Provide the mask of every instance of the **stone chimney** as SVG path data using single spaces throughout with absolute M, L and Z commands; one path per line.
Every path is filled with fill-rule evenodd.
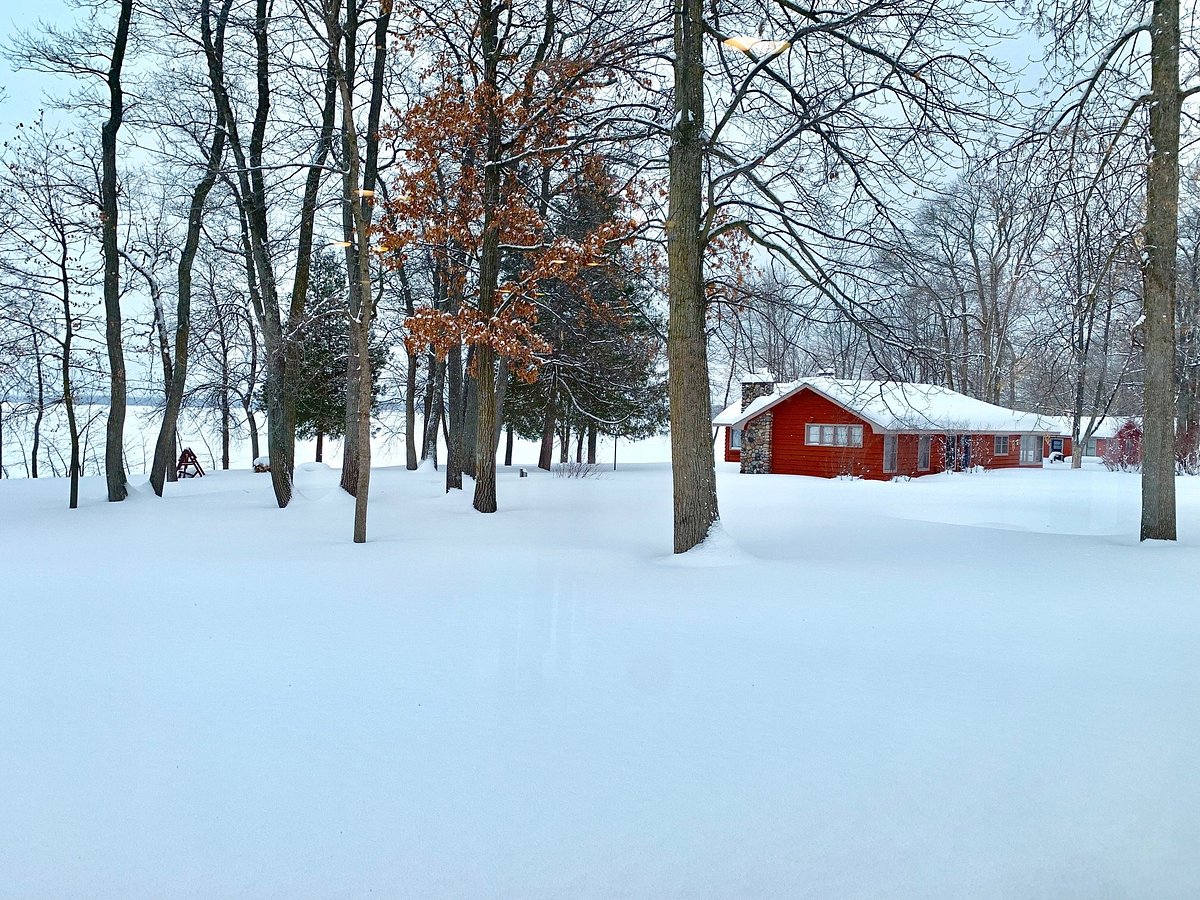
M 772 413 L 768 412 L 757 416 L 745 425 L 742 436 L 742 447 L 740 455 L 740 471 L 746 474 L 763 474 L 771 472 L 772 450 Z M 776 388 L 776 380 L 774 375 L 764 370 L 745 375 L 741 379 L 741 408 L 744 412 L 754 400 L 772 394 Z
M 776 386 L 776 377 L 767 370 L 760 370 L 756 372 L 743 375 L 741 379 L 741 408 L 743 412 L 754 400 L 772 393 Z

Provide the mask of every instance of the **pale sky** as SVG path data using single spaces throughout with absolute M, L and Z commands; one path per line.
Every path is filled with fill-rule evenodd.
M 0 84 L 4 90 L 3 100 L 0 104 L 0 140 L 6 139 L 17 122 L 32 119 L 43 104 L 44 94 L 54 88 L 54 80 L 46 76 L 23 72 L 14 72 L 12 65 L 7 59 L 0 59 Z M 0 41 L 6 41 L 19 30 L 32 27 L 39 21 L 61 22 L 69 21 L 71 11 L 63 0 L 0 0 Z

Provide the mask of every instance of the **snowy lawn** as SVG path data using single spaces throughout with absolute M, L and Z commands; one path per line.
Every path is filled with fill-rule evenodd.
M 1180 544 L 1138 545 L 1138 477 L 1061 468 L 876 483 L 742 475 L 721 464 L 722 536 L 694 555 L 670 557 L 669 469 L 634 465 L 584 481 L 500 472 L 500 513 L 486 518 L 470 510 L 470 493 L 443 495 L 438 473 L 383 469 L 374 474 L 369 545 L 350 543 L 352 501 L 336 489 L 337 472 L 311 464 L 298 473 L 299 499 L 285 512 L 274 508 L 267 477 L 233 471 L 171 486 L 165 502 L 142 488 L 123 506 L 104 504 L 102 479 L 85 480 L 83 509 L 68 512 L 63 481 L 0 481 L 0 897 L 422 897 L 1191 898 L 1200 896 L 1200 652 L 1200 479 L 1180 480 Z

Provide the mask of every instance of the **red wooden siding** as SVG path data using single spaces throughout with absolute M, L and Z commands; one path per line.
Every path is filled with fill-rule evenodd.
M 930 434 L 930 468 L 925 471 L 918 470 L 919 434 L 897 434 L 897 472 L 883 472 L 884 435 L 873 432 L 870 423 L 810 390 L 805 389 L 772 408 L 772 472 L 776 474 L 792 474 L 828 477 L 847 475 L 869 479 L 886 480 L 899 475 L 914 477 L 941 472 L 946 469 L 946 440 L 943 434 Z M 987 468 L 1015 468 L 1020 466 L 1020 435 L 1009 435 L 1009 452 L 1001 456 L 994 452 L 994 434 L 967 435 L 970 444 L 972 465 Z M 807 424 L 858 425 L 863 426 L 863 444 L 862 448 L 815 446 L 808 446 L 805 440 Z M 726 460 L 731 460 L 727 435 L 726 440 Z
M 727 426 L 724 429 L 725 433 L 724 440 L 724 460 L 727 462 L 740 462 L 740 450 L 732 448 L 731 444 L 732 428 Z
M 843 474 L 867 478 L 881 479 L 887 477 L 882 473 L 883 455 L 883 436 L 872 432 L 870 424 L 810 390 L 804 389 L 773 408 L 772 439 L 772 473 L 835 477 Z M 862 448 L 810 446 L 805 443 L 805 426 L 811 423 L 842 425 L 861 425 L 863 429 L 863 444 Z
M 873 432 L 869 423 L 807 388 L 773 408 L 772 443 L 772 472 L 779 474 L 796 474 L 832 477 L 847 475 L 869 479 L 886 480 L 898 475 L 915 476 L 936 473 L 944 470 L 944 441 L 940 435 L 931 435 L 930 467 L 928 471 L 918 471 L 918 434 L 898 434 L 897 455 L 897 472 L 883 472 L 884 435 Z M 863 444 L 862 448 L 810 446 L 805 443 L 805 428 L 807 424 L 858 425 L 863 426 Z

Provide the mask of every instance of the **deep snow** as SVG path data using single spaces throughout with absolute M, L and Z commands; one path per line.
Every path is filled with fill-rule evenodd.
M 1064 898 L 1200 896 L 1200 818 L 1197 589 L 1200 479 L 1180 479 L 1180 544 L 1137 544 L 1138 477 L 1058 467 L 883 483 L 740 475 L 720 465 L 721 530 L 711 547 L 671 558 L 668 467 L 632 465 L 583 481 L 501 471 L 497 515 L 475 515 L 467 493 L 444 495 L 438 472 L 383 469 L 374 473 L 369 544 L 350 543 L 352 501 L 336 489 L 337 472 L 311 463 L 299 471 L 297 502 L 276 510 L 266 477 L 239 470 L 173 485 L 162 502 L 142 487 L 123 505 L 104 504 L 102 479 L 84 480 L 82 509 L 67 511 L 62 481 L 0 481 L 0 544 L 4 549 L 0 641 L 0 897 L 829 897 Z

